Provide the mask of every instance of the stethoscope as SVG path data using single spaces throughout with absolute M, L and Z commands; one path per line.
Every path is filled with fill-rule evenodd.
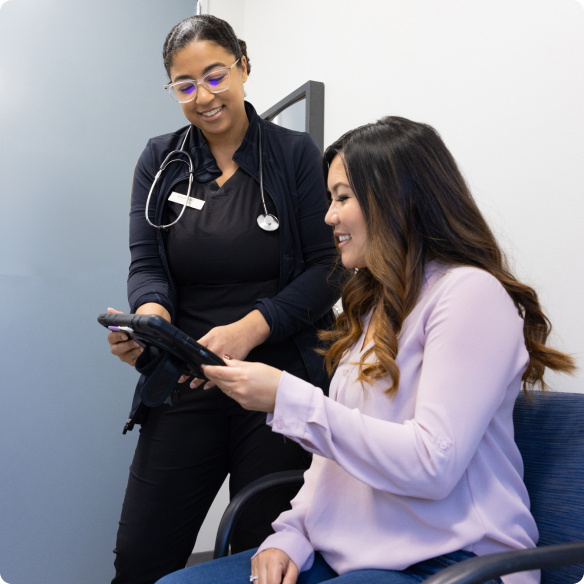
M 193 178 L 193 163 L 191 158 L 184 148 L 192 127 L 191 125 L 188 129 L 180 149 L 170 152 L 164 160 L 155 176 L 148 195 L 145 208 L 145 217 L 149 225 L 158 229 L 167 229 L 177 223 L 183 215 L 189 202 Z M 189 176 L 188 190 L 181 210 L 178 216 L 173 222 L 166 225 L 157 225 L 151 222 L 149 215 L 149 205 L 152 193 L 157 182 L 162 173 L 170 164 L 176 162 L 182 162 L 188 166 Z M 259 183 L 262 202 L 264 213 L 258 216 L 257 221 L 260 228 L 266 231 L 273 231 L 277 230 L 279 226 L 279 222 L 276 216 L 268 213 L 265 198 L 263 184 L 263 165 L 262 142 L 262 135 L 261 126 L 258 124 L 259 136 Z

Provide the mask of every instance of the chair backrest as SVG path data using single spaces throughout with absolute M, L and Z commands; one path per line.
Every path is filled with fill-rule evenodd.
M 526 396 L 520 394 L 514 410 L 515 438 L 523 458 L 525 469 L 525 482 L 531 499 L 531 509 L 539 529 L 540 537 L 538 545 L 547 545 L 584 540 L 584 394 L 535 391 Z M 574 584 L 581 581 L 584 571 L 584 565 L 557 568 L 542 571 L 542 584 Z

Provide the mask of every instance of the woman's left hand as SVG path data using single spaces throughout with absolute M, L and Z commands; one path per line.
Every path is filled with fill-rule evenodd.
M 197 341 L 199 343 L 220 357 L 228 356 L 234 359 L 244 360 L 251 350 L 262 343 L 268 338 L 270 331 L 269 327 L 259 310 L 254 310 L 243 318 L 228 325 L 215 327 Z M 198 387 L 203 381 L 199 379 L 194 379 L 191 384 L 192 388 Z M 206 390 L 213 386 L 212 382 L 205 385 Z M 187 377 L 182 377 L 180 382 L 184 381 Z
M 257 576 L 257 584 L 296 584 L 299 573 L 298 567 L 284 551 L 274 548 L 269 548 L 264 550 L 252 558 L 251 567 L 252 575 L 249 580 Z
M 228 355 L 234 359 L 243 360 L 255 346 L 252 336 L 244 325 L 239 321 L 228 325 L 215 327 L 197 341 L 197 342 L 216 354 L 221 357 Z
M 244 409 L 272 413 L 275 407 L 276 395 L 282 371 L 273 367 L 260 363 L 253 363 L 228 359 L 226 363 L 227 367 L 203 365 L 203 370 L 206 377 L 220 388 L 224 393 L 238 402 Z

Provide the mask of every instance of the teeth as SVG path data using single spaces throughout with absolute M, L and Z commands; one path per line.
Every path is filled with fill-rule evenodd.
M 201 115 L 205 117 L 210 117 L 218 113 L 221 109 L 221 107 L 219 107 L 207 112 L 203 112 Z
M 351 236 L 349 235 L 340 235 L 339 238 L 339 242 L 343 242 L 351 239 Z

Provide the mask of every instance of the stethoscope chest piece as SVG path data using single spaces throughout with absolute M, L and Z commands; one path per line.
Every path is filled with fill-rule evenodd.
M 279 225 L 279 221 L 274 215 L 270 214 L 260 214 L 257 219 L 257 222 L 260 228 L 266 231 L 274 231 L 278 229 Z
M 279 221 L 276 216 L 269 214 L 266 206 L 263 183 L 263 161 L 262 138 L 261 124 L 258 125 L 259 145 L 258 149 L 259 153 L 259 182 L 261 198 L 264 211 L 264 213 L 259 215 L 257 219 L 257 223 L 261 229 L 269 232 L 277 230 L 279 227 Z

